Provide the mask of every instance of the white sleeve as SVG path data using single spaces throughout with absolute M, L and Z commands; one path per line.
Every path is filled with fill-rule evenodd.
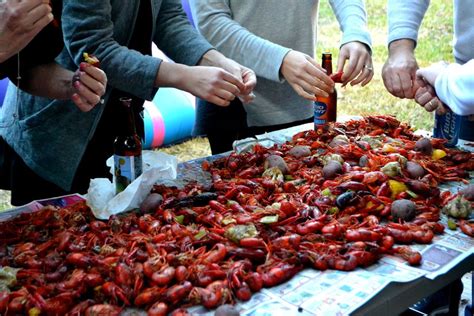
M 435 89 L 438 96 L 441 101 L 450 107 L 453 112 L 459 115 L 474 115 L 474 59 L 472 59 L 464 65 L 456 64 L 451 64 L 441 73 L 437 76 L 435 83 Z

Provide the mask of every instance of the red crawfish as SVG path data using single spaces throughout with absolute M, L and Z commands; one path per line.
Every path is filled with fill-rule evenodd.
M 415 266 L 420 264 L 422 259 L 422 257 L 420 253 L 414 250 L 407 246 L 402 246 L 398 247 L 394 247 L 393 250 L 393 254 L 399 256 L 405 260 L 411 265 Z

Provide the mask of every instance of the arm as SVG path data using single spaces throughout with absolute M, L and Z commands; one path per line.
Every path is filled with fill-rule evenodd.
M 258 76 L 275 81 L 280 81 L 280 67 L 285 56 L 291 49 L 269 41 L 254 34 L 232 19 L 232 13 L 228 0 L 190 0 L 190 4 L 197 27 L 203 36 L 223 54 L 248 67 L 252 68 Z
M 113 87 L 130 93 L 144 99 L 151 100 L 156 92 L 155 87 L 164 86 L 183 87 L 178 84 L 186 81 L 185 90 L 199 97 L 208 98 L 213 95 L 219 99 L 216 104 L 227 105 L 235 95 L 237 85 L 241 83 L 235 77 L 225 76 L 226 84 L 221 84 L 220 80 L 224 79 L 223 69 L 209 68 L 194 69 L 184 65 L 168 63 L 164 66 L 161 59 L 144 55 L 119 43 L 118 40 L 125 42 L 128 32 L 117 34 L 112 19 L 112 12 L 119 8 L 112 8 L 110 1 L 96 0 L 87 1 L 70 1 L 63 8 L 63 29 L 66 47 L 77 64 L 81 61 L 83 51 L 93 54 L 101 60 L 101 67 L 107 75 L 109 83 Z M 178 0 L 163 0 L 157 21 L 158 32 L 163 33 L 154 39 L 167 52 L 174 51 L 173 57 L 180 61 L 186 60 L 189 64 L 198 63 L 204 53 L 213 47 L 201 40 L 198 47 L 190 46 L 194 42 L 195 33 L 190 34 L 191 26 L 182 18 L 174 17 L 184 15 Z M 133 15 L 122 14 L 120 23 L 130 23 L 129 28 L 133 27 Z
M 444 104 L 448 105 L 453 112 L 460 115 L 470 115 L 474 114 L 474 60 L 471 60 L 464 65 L 454 64 L 449 64 L 441 62 L 433 64 L 428 67 L 417 70 L 417 76 L 424 79 L 425 82 L 433 87 L 437 96 Z M 427 107 L 428 102 L 424 104 L 423 96 L 415 99 L 418 103 Z
M 62 18 L 65 47 L 68 51 L 77 65 L 82 61 L 82 53 L 87 52 L 96 56 L 101 62 L 101 68 L 107 75 L 109 85 L 113 87 L 132 94 L 144 99 L 151 100 L 156 92 L 155 85 L 155 80 L 162 60 L 151 56 L 147 56 L 121 45 L 117 40 L 125 40 L 127 34 L 114 34 L 114 25 L 112 19 L 112 10 L 111 1 L 95 0 L 87 1 L 68 1 L 64 5 Z M 129 20 L 130 28 L 133 28 L 131 14 L 123 12 L 125 21 Z
M 416 85 L 416 72 L 418 65 L 415 58 L 414 51 L 417 40 L 419 27 L 431 0 L 406 0 L 402 1 L 394 0 L 389 0 L 387 13 L 389 26 L 388 35 L 388 43 L 389 56 L 382 69 L 382 76 L 385 86 L 389 92 L 395 96 L 402 98 L 413 98 L 418 87 Z
M 164 0 L 157 21 L 157 33 L 154 40 L 161 49 L 176 62 L 191 65 L 209 66 L 213 68 L 200 67 L 195 69 L 175 64 L 162 64 L 158 73 L 156 81 L 158 86 L 166 85 L 179 88 L 218 105 L 228 105 L 235 96 L 239 96 L 243 102 L 247 103 L 253 99 L 251 93 L 256 84 L 255 74 L 249 69 L 227 58 L 221 53 L 215 50 L 190 24 L 183 10 L 179 0 Z M 202 81 L 202 76 L 212 80 Z
M 315 94 L 327 96 L 332 89 L 334 84 L 315 61 L 309 56 L 265 39 L 254 34 L 232 19 L 232 13 L 228 0 L 191 0 L 190 3 L 197 26 L 203 35 L 220 51 L 225 55 L 254 70 L 258 76 L 275 81 L 281 81 L 282 75 L 298 94 L 313 101 Z
M 49 1 L 45 0 L 18 1 L 8 0 L 4 3 L 0 3 L 0 63 L 1 63 L 16 54 L 21 50 L 48 24 L 54 19 L 49 5 Z
M 344 85 L 350 82 L 352 86 L 361 83 L 363 87 L 373 78 L 373 67 L 371 55 L 371 38 L 367 28 L 367 20 L 364 2 L 360 0 L 356 1 L 331 0 L 330 3 L 333 10 L 340 25 L 341 30 L 343 33 L 340 52 L 337 65 L 337 72 L 344 71 L 342 79 Z M 348 65 L 344 67 L 347 60 L 349 61 Z

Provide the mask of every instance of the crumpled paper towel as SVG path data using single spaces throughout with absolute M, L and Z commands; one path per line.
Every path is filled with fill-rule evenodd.
M 103 178 L 92 179 L 86 196 L 87 202 L 93 213 L 99 219 L 107 219 L 112 215 L 117 214 L 138 208 L 143 201 L 149 194 L 154 184 L 160 179 L 176 179 L 178 161 L 176 157 L 157 151 L 142 151 L 143 167 L 143 173 L 122 192 L 115 196 L 115 186 L 109 179 Z M 107 164 L 111 169 L 111 173 L 114 174 L 113 169 L 113 156 L 107 160 Z

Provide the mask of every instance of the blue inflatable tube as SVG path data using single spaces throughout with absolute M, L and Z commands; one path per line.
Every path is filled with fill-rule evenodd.
M 5 97 L 7 88 L 8 86 L 9 80 L 6 78 L 2 80 L 0 80 L 0 108 L 3 104 L 3 101 Z
M 146 102 L 144 106 L 144 116 L 145 132 L 144 147 L 149 149 L 171 144 L 187 139 L 191 136 L 195 118 L 195 105 L 194 98 L 188 94 L 180 90 L 172 88 L 160 88 L 154 97 L 153 102 Z

